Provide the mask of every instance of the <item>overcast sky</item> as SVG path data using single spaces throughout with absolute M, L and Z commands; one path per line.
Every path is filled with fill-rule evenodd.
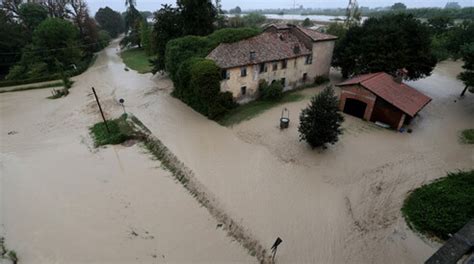
M 389 6 L 396 2 L 403 2 L 409 7 L 444 7 L 447 1 L 456 1 L 462 6 L 474 6 L 474 0 L 398 0 L 394 1 L 388 0 L 358 0 L 359 6 L 380 7 Z M 293 6 L 294 0 L 222 0 L 223 8 L 227 10 L 236 6 L 240 6 L 243 10 L 250 9 L 279 8 L 292 8 Z M 304 7 L 323 8 L 334 8 L 341 7 L 345 8 L 348 4 L 348 0 L 295 0 L 296 6 L 303 5 Z M 124 0 L 87 0 L 91 13 L 95 13 L 100 7 L 108 6 L 113 9 L 119 11 L 125 11 Z M 161 5 L 166 3 L 170 4 L 174 4 L 176 0 L 137 0 L 137 9 L 144 11 L 155 11 L 159 9 Z

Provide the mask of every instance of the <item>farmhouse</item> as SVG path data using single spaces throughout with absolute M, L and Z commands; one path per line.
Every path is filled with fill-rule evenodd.
M 251 38 L 232 43 L 223 43 L 210 52 L 207 58 L 215 61 L 222 71 L 221 92 L 230 91 L 238 102 L 244 102 L 254 99 L 257 95 L 259 83 L 264 80 L 269 83 L 276 82 L 281 82 L 286 91 L 314 81 L 317 76 L 328 76 L 336 37 L 298 26 L 289 24 L 283 25 L 272 25 L 265 29 L 263 33 Z
M 405 124 L 409 123 L 413 117 L 415 117 L 420 110 L 432 100 L 429 97 L 402 82 L 402 76 L 395 77 L 383 72 L 365 74 L 343 82 L 337 85 L 341 88 L 340 103 L 340 110 L 346 113 L 350 114 L 368 121 L 376 122 L 380 122 L 388 125 L 392 128 L 398 130 Z

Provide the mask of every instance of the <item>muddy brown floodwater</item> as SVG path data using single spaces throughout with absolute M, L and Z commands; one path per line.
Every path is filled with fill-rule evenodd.
M 128 148 L 120 146 L 92 151 L 86 127 L 100 120 L 90 93 L 90 86 L 96 87 L 108 117 L 118 116 L 122 108 L 115 101 L 124 97 L 127 110 L 133 113 L 190 169 L 232 219 L 237 221 L 269 249 L 276 237 L 283 238 L 276 257 L 279 263 L 421 263 L 440 245 L 422 239 L 407 228 L 399 211 L 407 192 L 452 170 L 474 168 L 474 148 L 458 142 L 458 131 L 474 126 L 474 96 L 468 95 L 460 101 L 457 97 L 463 86 L 454 76 L 461 70 L 459 62 L 442 62 L 430 77 L 410 84 L 434 98 L 411 126 L 414 132 L 410 134 L 381 129 L 371 124 L 346 115 L 345 132 L 337 144 L 324 151 L 314 151 L 298 139 L 297 126 L 299 112 L 308 104 L 309 99 L 283 105 L 231 128 L 223 127 L 205 118 L 169 95 L 173 84 L 165 77 L 126 71 L 116 52 L 117 41 L 101 53 L 93 67 L 84 74 L 75 78 L 76 82 L 69 97 L 54 101 L 43 99 L 50 93 L 44 90 L 1 94 L 1 122 L 2 226 L 9 245 L 30 261 L 42 255 L 45 263 L 52 259 L 58 263 L 151 262 L 154 254 L 169 253 L 169 262 L 233 262 L 245 263 L 256 261 L 220 230 L 215 230 L 216 223 L 168 174 L 157 167 L 159 163 L 149 160 L 136 146 Z M 282 106 L 290 109 L 291 127 L 283 132 L 277 128 Z M 308 96 L 319 92 L 321 88 L 304 90 Z M 340 78 L 334 72 L 333 82 Z M 6 135 L 13 130 L 19 133 Z

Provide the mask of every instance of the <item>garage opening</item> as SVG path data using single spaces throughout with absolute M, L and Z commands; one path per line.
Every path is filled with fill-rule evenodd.
M 347 98 L 345 104 L 343 112 L 357 117 L 359 118 L 363 118 L 367 105 L 367 104 L 361 101 L 355 99 Z

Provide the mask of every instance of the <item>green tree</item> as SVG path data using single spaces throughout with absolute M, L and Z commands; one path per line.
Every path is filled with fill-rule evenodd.
M 470 20 L 466 20 L 461 23 L 453 27 L 446 33 L 448 39 L 447 48 L 451 55 L 454 59 L 458 59 L 461 55 L 461 47 L 465 44 L 474 42 L 474 21 Z
M 11 69 L 7 79 L 13 79 L 36 78 L 53 73 L 61 72 L 69 68 L 73 64 L 78 64 L 82 58 L 82 53 L 78 46 L 78 30 L 71 22 L 58 18 L 48 18 L 41 23 L 35 30 L 33 34 L 32 43 L 24 48 L 21 59 L 16 66 Z
M 430 32 L 428 27 L 410 15 L 402 14 L 390 14 L 377 18 L 368 18 L 361 27 L 351 27 L 345 36 L 340 40 L 340 44 L 336 47 L 333 60 L 333 65 L 340 68 L 344 77 L 366 73 L 383 71 L 394 75 L 398 69 L 405 68 L 408 70 L 407 78 L 413 80 L 430 75 L 436 63 L 436 57 L 432 54 Z
M 119 34 L 124 32 L 124 21 L 122 17 L 119 12 L 117 12 L 108 7 L 104 7 L 106 8 L 100 8 L 95 15 L 95 19 L 103 30 L 105 30 L 109 33 L 112 38 L 116 38 Z
M 393 4 L 391 7 L 392 10 L 398 11 L 405 10 L 407 9 L 406 5 L 400 2 Z
M 195 35 L 202 36 L 210 34 L 214 31 L 214 23 L 217 17 L 217 13 L 216 9 L 210 0 L 177 0 L 177 5 L 181 12 L 181 16 L 183 20 L 183 31 L 184 35 Z
M 0 53 L 3 53 L 0 57 L 0 79 L 8 73 L 10 67 L 16 63 L 21 57 L 21 51 L 23 47 L 27 44 L 29 37 L 28 35 L 22 27 L 22 25 L 18 24 L 16 20 L 10 19 L 6 13 L 0 9 Z
M 125 17 L 125 26 L 128 31 L 129 29 L 129 32 L 127 36 L 123 38 L 120 44 L 123 46 L 131 45 L 133 46 L 138 45 L 138 47 L 141 47 L 140 32 L 140 26 L 142 22 L 144 20 L 140 13 L 135 7 L 134 5 L 130 4 L 130 5 L 127 10 Z
M 229 10 L 229 13 L 232 14 L 241 14 L 242 11 L 240 7 L 238 6 L 234 8 Z
M 140 25 L 140 39 L 142 48 L 144 49 L 147 55 L 151 55 L 152 51 L 151 40 L 151 31 L 150 27 L 146 21 L 142 21 Z
M 300 134 L 300 141 L 305 141 L 313 148 L 318 147 L 327 148 L 325 144 L 333 144 L 337 142 L 339 137 L 342 133 L 341 124 L 344 119 L 340 113 L 338 107 L 338 99 L 331 86 L 328 86 L 319 94 L 313 97 L 308 107 L 302 110 L 300 117 L 300 124 L 298 130 Z
M 306 19 L 302 22 L 302 26 L 305 27 L 309 27 L 313 26 L 313 25 L 312 21 L 308 18 L 304 18 Z
M 157 59 L 153 61 L 154 67 L 152 71 L 154 73 L 161 71 L 165 69 L 165 55 L 166 47 L 167 43 L 171 40 L 183 36 L 182 27 L 183 22 L 181 17 L 180 12 L 177 8 L 173 8 L 171 5 L 165 4 L 162 8 L 155 12 L 154 17 L 155 22 L 153 26 L 152 37 L 153 49 L 157 55 Z
M 219 69 L 213 60 L 199 60 L 191 66 L 191 74 L 190 85 L 196 99 L 193 108 L 205 115 L 209 118 L 214 120 L 224 114 L 230 109 L 226 108 L 233 103 L 227 101 L 233 97 L 229 98 L 227 94 L 220 92 L 220 78 Z
M 466 90 L 468 90 L 469 87 L 471 92 L 474 92 L 474 42 L 471 43 L 463 45 L 461 52 L 462 58 L 464 62 L 463 68 L 464 70 L 463 72 L 459 74 L 458 78 L 463 81 L 465 87 L 461 94 L 461 98 L 465 94 Z
M 242 17 L 243 23 L 244 21 L 244 25 L 248 27 L 258 27 L 266 21 L 266 17 L 264 15 L 257 13 L 250 13 Z
M 434 34 L 440 34 L 444 32 L 450 27 L 454 25 L 454 22 L 452 18 L 448 16 L 444 15 L 439 16 L 433 17 L 428 19 L 428 23 L 429 25 L 433 30 Z
M 19 17 L 25 27 L 30 33 L 33 32 L 36 27 L 43 21 L 48 17 L 48 13 L 47 9 L 43 6 L 39 4 L 33 3 L 25 3 L 20 6 L 19 11 Z

